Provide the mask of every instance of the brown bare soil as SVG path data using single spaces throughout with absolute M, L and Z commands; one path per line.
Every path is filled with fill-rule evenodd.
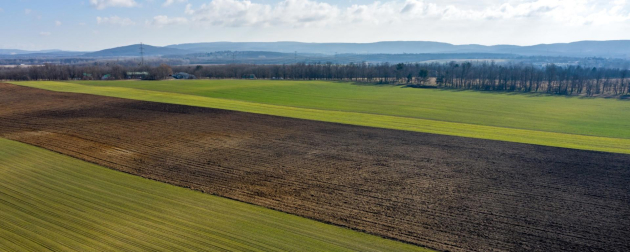
M 0 83 L 0 136 L 39 146 L 125 172 L 295 214 L 441 250 L 462 251 L 630 251 L 630 155 L 603 153 L 345 125 L 203 108 L 146 102 L 79 94 L 59 93 Z

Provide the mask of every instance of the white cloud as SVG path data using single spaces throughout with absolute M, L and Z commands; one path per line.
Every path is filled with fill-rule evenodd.
M 169 17 L 164 15 L 159 15 L 161 16 L 156 16 L 150 21 L 146 21 L 146 24 L 158 27 L 161 27 L 169 25 L 178 25 L 185 24 L 189 23 L 187 18 L 180 17 L 170 18 Z
M 90 0 L 90 4 L 97 9 L 101 10 L 110 7 L 134 7 L 138 6 L 138 3 L 134 0 Z
M 1 8 L 0 9 L 0 13 L 3 12 L 5 11 Z
M 25 9 L 24 12 L 27 16 L 28 15 L 33 11 L 30 9 Z
M 207 4 L 203 4 L 200 8 L 193 10 L 191 5 L 187 5 L 185 13 L 192 15 L 192 20 L 198 22 L 208 23 L 212 25 L 237 27 L 240 26 L 255 26 L 259 25 L 266 26 L 288 25 L 293 26 L 303 26 L 323 24 L 329 22 L 338 17 L 340 13 L 340 9 L 327 3 L 304 0 L 285 0 L 273 5 L 263 4 L 259 4 L 246 0 L 213 0 Z
M 105 24 L 122 26 L 126 26 L 135 25 L 135 22 L 128 18 L 123 18 L 116 16 L 112 16 L 108 17 L 97 17 L 97 23 L 98 25 Z
M 606 1 L 594 0 L 514 0 L 507 3 L 481 4 L 481 8 L 474 8 L 461 4 L 435 3 L 423 0 L 390 1 L 382 2 L 377 1 L 370 4 L 356 4 L 343 8 L 323 2 L 307 0 L 284 0 L 274 4 L 261 4 L 246 0 L 213 0 L 194 9 L 190 3 L 186 7 L 185 13 L 191 16 L 192 21 L 211 25 L 232 27 L 251 26 L 317 26 L 347 24 L 391 24 L 427 20 L 475 21 L 494 20 L 509 20 L 542 19 L 566 25 L 604 24 L 630 21 L 630 8 L 625 0 Z
M 59 26 L 58 27 L 62 25 L 62 22 L 57 20 L 56 22 L 55 20 L 55 26 Z
M 187 4 L 186 6 L 185 13 L 189 15 L 193 15 L 195 11 L 192 8 L 192 4 Z
M 186 0 L 166 0 L 163 4 L 164 8 L 165 7 L 172 5 L 174 3 L 184 3 L 188 1 Z
M 459 44 L 514 44 L 525 45 L 586 40 L 615 40 L 630 39 L 626 31 L 630 30 L 630 0 L 465 0 L 365 0 L 361 1 L 303 0 L 198 0 L 181 3 L 176 0 L 167 7 L 162 7 L 168 0 L 136 0 L 123 3 L 111 1 L 77 0 L 75 4 L 84 1 L 84 8 L 97 9 L 107 8 L 92 16 L 101 25 L 94 27 L 76 12 L 60 13 L 56 10 L 47 10 L 46 15 L 53 19 L 36 22 L 32 36 L 39 36 L 39 31 L 54 31 L 50 37 L 40 37 L 41 46 L 68 47 L 81 47 L 80 39 L 69 41 L 46 41 L 58 34 L 57 30 L 74 25 L 79 27 L 91 36 L 94 28 L 100 31 L 101 40 L 85 44 L 86 49 L 100 49 L 121 39 L 115 36 L 106 36 L 106 26 L 126 27 L 121 33 L 131 40 L 142 41 L 147 34 L 135 30 L 136 26 L 148 24 L 179 35 L 155 38 L 162 44 L 199 40 L 200 33 L 206 41 L 279 41 L 286 40 L 312 42 L 370 42 L 388 40 L 419 40 L 438 41 Z M 25 6 L 17 9 L 18 14 L 34 20 L 44 12 L 35 6 Z M 149 8 L 126 9 L 113 7 L 142 6 L 169 12 L 146 15 Z M 190 33 L 178 31 L 182 26 L 194 26 L 198 32 Z M 25 44 L 32 42 L 15 36 L 7 39 Z M 57 28 L 50 24 L 58 20 L 64 19 L 62 26 Z M 27 29 L 26 24 L 16 24 L 16 29 Z M 6 16 L 10 10 L 6 8 L 0 17 Z M 0 0 L 0 7 L 8 8 L 4 2 Z M 78 22 L 87 22 L 86 26 L 77 26 Z M 73 24 L 68 23 L 72 18 L 76 19 Z
M 53 33 L 49 32 L 40 32 L 39 35 L 42 36 L 49 36 Z

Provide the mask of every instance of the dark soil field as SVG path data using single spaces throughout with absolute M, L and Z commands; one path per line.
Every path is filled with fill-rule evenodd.
M 59 93 L 0 83 L 0 136 L 42 147 L 125 172 L 302 216 L 441 250 L 460 251 L 630 251 L 630 155 L 595 152 L 345 125 L 203 108 L 146 102 L 79 94 Z

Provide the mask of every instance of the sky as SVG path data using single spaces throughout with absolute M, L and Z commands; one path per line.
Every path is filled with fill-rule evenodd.
M 630 0 L 441 0 L 251 0 L 0 0 L 0 49 L 91 51 L 139 43 L 161 46 L 185 43 L 225 41 L 252 42 L 290 41 L 311 42 L 356 42 L 363 43 L 381 41 L 433 41 L 457 44 L 472 44 L 493 45 L 502 44 L 525 45 L 570 42 L 584 40 L 615 40 L 630 39 Z

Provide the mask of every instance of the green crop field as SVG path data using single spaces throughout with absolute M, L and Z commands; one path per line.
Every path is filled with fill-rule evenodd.
M 205 251 L 212 250 L 269 251 L 430 251 L 426 249 L 326 224 L 259 207 L 129 175 L 28 145 L 0 138 L 0 251 L 40 251 L 44 250 L 65 251 L 104 251 L 108 250 L 131 251 Z
M 217 108 L 358 125 L 479 138 L 590 150 L 624 153 L 630 153 L 630 102 L 611 99 L 585 99 L 576 97 L 540 96 L 533 95 L 406 88 L 388 85 L 366 85 L 347 83 L 315 81 L 223 80 L 196 80 L 192 81 L 99 81 L 59 82 L 14 82 L 15 84 L 59 91 L 85 93 L 133 99 Z

